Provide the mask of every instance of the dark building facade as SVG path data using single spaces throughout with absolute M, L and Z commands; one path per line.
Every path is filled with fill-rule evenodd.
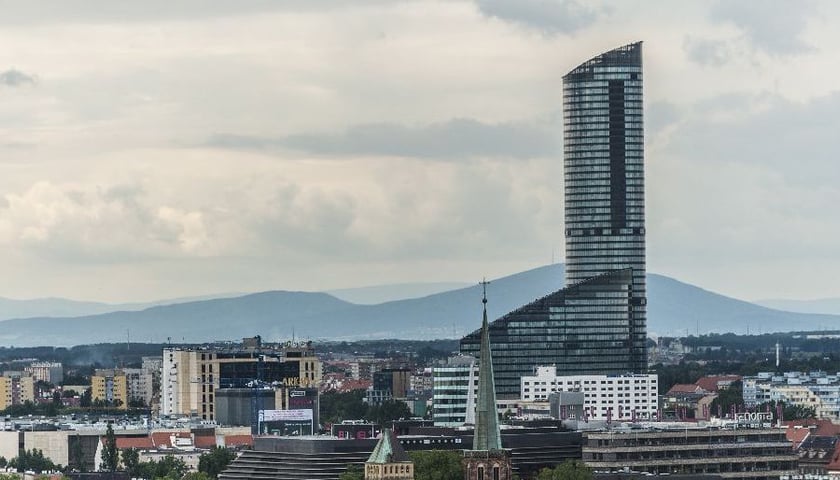
M 374 438 L 358 439 L 342 439 L 326 436 L 280 437 L 273 436 L 254 437 L 254 450 L 246 450 L 219 475 L 219 480 L 252 480 L 256 479 L 275 480 L 337 480 L 350 464 L 363 465 L 370 455 L 378 441 Z M 559 427 L 515 429 L 501 432 L 502 448 L 510 450 L 513 469 L 521 478 L 530 478 L 543 468 L 555 466 L 568 460 L 581 458 L 581 433 L 561 430 Z M 422 450 L 449 450 L 462 451 L 473 444 L 473 432 L 450 429 L 431 429 L 427 434 L 415 433 L 398 437 L 400 443 L 407 452 Z M 491 475 L 484 480 L 492 480 L 492 472 L 487 472 Z
M 524 306 L 493 322 L 490 327 L 497 393 L 504 398 L 518 398 L 520 376 L 531 375 L 537 365 L 556 365 L 558 375 L 642 373 L 647 369 L 646 334 L 645 250 L 641 43 L 634 43 L 602 54 L 578 66 L 564 77 L 564 163 L 566 242 L 566 288 Z M 480 332 L 476 331 L 461 339 L 461 352 L 475 355 L 479 352 Z

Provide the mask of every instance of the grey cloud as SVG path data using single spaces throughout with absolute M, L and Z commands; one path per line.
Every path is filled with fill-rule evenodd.
M 515 23 L 551 34 L 563 33 L 568 34 L 584 28 L 594 23 L 598 16 L 598 12 L 574 0 L 477 0 L 478 8 L 484 15 Z
M 645 113 L 646 117 L 645 122 L 646 129 L 649 134 L 654 135 L 671 125 L 676 123 L 680 118 L 680 112 L 674 104 L 664 101 L 649 103 Z
M 343 2 L 339 0 L 240 0 L 236 1 L 220 0 L 150 0 L 139 2 L 117 2 L 109 0 L 87 0 L 83 2 L 69 2 L 61 0 L 48 0 L 36 2 L 16 2 L 0 0 L 0 6 L 4 14 L 0 18 L 0 24 L 13 25 L 32 24 L 69 23 L 136 22 L 170 19 L 179 20 L 198 20 L 208 18 L 254 14 L 277 11 L 320 11 L 337 8 L 352 8 L 361 5 L 376 3 L 388 3 L 392 0 L 368 0 L 352 2 Z
M 36 77 L 33 76 L 16 69 L 9 69 L 0 73 L 0 86 L 17 87 L 28 85 L 36 84 Z
M 211 146 L 235 149 L 259 149 L 286 148 L 319 154 L 338 155 L 358 155 L 399 156 L 451 160 L 476 157 L 530 158 L 559 154 L 559 142 L 550 130 L 536 125 L 515 123 L 487 124 L 471 119 L 454 119 L 446 122 L 414 127 L 390 123 L 367 124 L 354 126 L 339 134 L 301 134 L 282 137 L 276 139 L 233 135 L 215 135 L 209 142 Z
M 814 47 L 803 41 L 801 37 L 806 28 L 808 20 L 815 11 L 811 2 L 803 0 L 765 0 L 759 3 L 746 0 L 728 0 L 719 2 L 712 8 L 711 19 L 732 23 L 742 30 L 747 39 L 755 49 L 777 56 L 801 53 L 813 50 Z
M 674 136 L 680 140 L 672 145 L 673 151 L 698 161 L 715 160 L 762 166 L 783 174 L 787 181 L 808 186 L 833 186 L 840 175 L 840 164 L 835 160 L 840 152 L 840 138 L 836 134 L 840 129 L 840 121 L 835 113 L 840 109 L 840 91 L 803 103 L 793 102 L 776 95 L 729 94 L 697 105 L 695 118 L 682 126 L 684 134 Z M 744 113 L 745 105 L 766 105 L 755 114 Z M 722 116 L 729 120 L 714 120 Z
M 683 44 L 683 49 L 689 59 L 697 64 L 709 66 L 721 66 L 730 61 L 731 57 L 730 47 L 726 41 L 698 39 L 687 36 Z

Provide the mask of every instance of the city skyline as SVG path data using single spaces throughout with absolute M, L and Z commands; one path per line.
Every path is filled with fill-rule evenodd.
M 744 2 L 651 2 L 637 8 L 618 2 L 461 1 L 440 3 L 370 1 L 345 6 L 337 2 L 189 2 L 166 8 L 154 1 L 117 7 L 105 2 L 74 6 L 53 2 L 9 6 L 0 22 L 0 97 L 5 105 L 0 126 L 0 261 L 4 266 L 0 297 L 20 298 L 52 296 L 114 302 L 276 289 L 315 290 L 418 281 L 462 281 L 501 276 L 548 263 L 563 251 L 562 128 L 560 77 L 589 53 L 602 51 L 643 38 L 649 73 L 646 100 L 648 270 L 743 299 L 840 297 L 834 273 L 840 266 L 836 242 L 840 225 L 830 207 L 840 201 L 835 111 L 840 98 L 835 81 L 838 6 L 831 2 L 774 2 L 759 10 Z

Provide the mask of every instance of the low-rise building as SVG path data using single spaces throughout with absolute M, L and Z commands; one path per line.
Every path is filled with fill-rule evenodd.
M 723 478 L 778 479 L 782 476 L 795 474 L 797 470 L 797 458 L 783 430 L 768 428 L 747 428 L 734 425 L 701 426 L 688 423 L 656 423 L 645 429 L 620 429 L 585 433 L 582 450 L 583 462 L 596 471 L 618 471 L 627 470 L 657 475 L 688 474 L 714 474 Z

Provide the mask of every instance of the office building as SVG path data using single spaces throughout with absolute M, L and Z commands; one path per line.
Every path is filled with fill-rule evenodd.
M 778 479 L 783 476 L 795 474 L 797 467 L 797 457 L 783 430 L 741 426 L 704 426 L 687 423 L 658 423 L 645 430 L 629 429 L 584 433 L 582 453 L 584 463 L 596 471 L 613 472 L 627 470 L 658 475 L 718 475 L 722 478 L 753 479 Z
M 477 393 L 478 373 L 477 361 L 474 357 L 461 355 L 449 358 L 446 366 L 433 367 L 432 374 L 433 378 L 432 417 L 436 426 L 449 427 L 455 427 L 474 422 L 475 398 Z
M 254 382 L 273 383 L 291 387 L 306 387 L 317 386 L 322 378 L 321 363 L 310 343 L 273 346 L 264 344 L 257 348 L 247 348 L 240 346 L 211 346 L 203 348 L 166 348 L 163 352 L 161 387 L 161 415 L 195 415 L 204 420 L 215 420 L 215 391 L 221 388 L 239 388 L 250 387 Z M 253 343 L 254 339 L 247 339 Z
M 644 182 L 644 154 L 642 80 L 642 43 L 638 42 L 609 51 L 578 66 L 563 78 L 565 217 L 566 258 L 565 273 L 567 287 L 611 271 L 630 269 L 632 278 L 629 294 L 631 300 L 630 321 L 618 331 L 612 322 L 604 322 L 605 328 L 598 328 L 599 339 L 591 339 L 590 348 L 606 350 L 611 355 L 620 355 L 610 373 L 625 371 L 641 372 L 646 369 L 646 292 Z M 616 312 L 606 302 L 601 304 L 603 315 L 597 317 L 577 316 L 576 321 L 588 322 L 595 328 Z M 625 311 L 620 309 L 622 320 Z
M 647 367 L 646 335 L 645 254 L 641 43 L 634 43 L 602 54 L 580 65 L 564 77 L 564 155 L 566 263 L 566 287 L 509 313 L 490 324 L 490 337 L 493 350 L 497 392 L 501 398 L 513 398 L 519 394 L 520 378 L 529 375 L 537 365 L 556 365 L 559 375 L 643 373 Z M 461 353 L 475 355 L 479 350 L 479 332 L 475 331 L 461 340 Z
M 634 420 L 653 419 L 658 409 L 658 375 L 652 374 L 595 375 L 558 376 L 555 367 L 551 366 L 536 367 L 535 375 L 521 377 L 521 399 L 527 401 L 547 400 L 552 392 L 581 392 L 584 396 L 584 413 L 588 419 L 599 420 Z

